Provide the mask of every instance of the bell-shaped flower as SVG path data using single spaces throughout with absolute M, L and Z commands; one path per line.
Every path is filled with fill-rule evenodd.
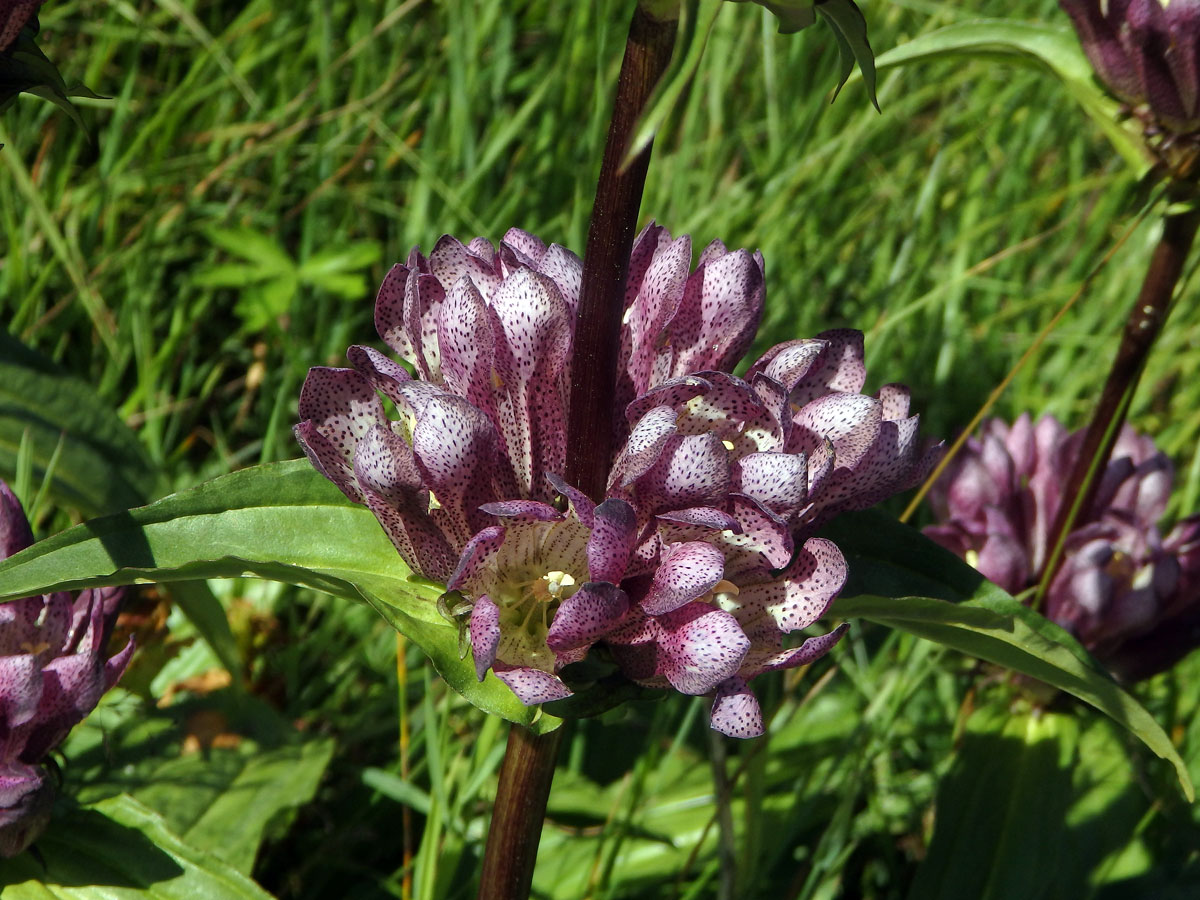
M 560 481 L 566 454 L 566 406 L 582 266 L 576 255 L 513 228 L 496 248 L 479 237 L 466 245 L 444 236 L 427 258 L 416 251 L 388 274 L 376 301 L 376 330 L 405 365 L 365 346 L 349 349 L 350 369 L 313 368 L 302 391 L 297 436 L 313 464 L 351 499 L 369 506 L 412 569 L 461 593 L 471 609 L 469 633 L 479 676 L 492 669 L 526 703 L 546 702 L 570 693 L 559 672 L 597 643 L 607 644 L 631 678 L 693 694 L 716 694 L 715 725 L 731 735 L 761 732 L 761 714 L 745 683 L 763 671 L 803 664 L 828 649 L 840 633 L 785 647 L 784 636 L 820 618 L 846 578 L 838 548 L 811 536 L 820 523 L 840 510 L 867 506 L 920 480 L 937 454 L 920 448 L 905 389 L 888 385 L 874 398 L 861 393 L 866 377 L 861 333 L 836 331 L 774 347 L 740 379 L 730 373 L 754 339 L 764 301 L 763 257 L 712 242 L 691 267 L 692 242 L 652 223 L 636 238 L 629 263 L 611 423 L 616 451 L 609 470 L 608 499 L 597 507 Z M 800 595 L 807 598 L 802 617 L 783 613 Z M 558 493 L 571 499 L 568 514 L 550 505 Z
M 712 728 L 733 737 L 755 737 L 764 732 L 762 711 L 747 682 L 764 672 L 810 664 L 835 645 L 847 626 L 787 647 L 784 636 L 811 626 L 825 615 L 846 580 L 847 568 L 839 548 L 828 540 L 809 537 L 794 555 L 787 527 L 752 498 L 735 494 L 732 515 L 711 509 L 696 509 L 660 516 L 657 537 L 663 548 L 654 572 L 629 583 L 632 605 L 622 624 L 604 638 L 627 677 L 649 686 L 670 687 L 689 695 L 713 694 Z
M 406 263 L 392 268 L 377 294 L 375 325 L 384 342 L 408 364 L 407 369 L 372 348 L 352 347 L 348 354 L 352 368 L 312 368 L 301 394 L 297 437 L 315 467 L 354 501 L 369 505 L 410 567 L 436 581 L 449 578 L 468 539 L 489 523 L 481 505 L 515 498 L 549 502 L 555 494 L 546 476 L 562 474 L 565 457 L 565 424 L 574 319 L 583 266 L 572 252 L 512 228 L 497 249 L 480 237 L 465 245 L 446 235 L 426 258 L 414 249 Z M 625 402 L 659 381 L 696 369 L 730 369 L 748 348 L 762 313 L 762 257 L 711 243 L 690 273 L 690 238 L 672 239 L 665 229 L 651 223 L 637 239 L 631 257 L 614 420 L 619 446 L 629 434 L 621 411 Z M 389 415 L 386 399 L 400 416 Z
M 106 660 L 105 650 L 121 596 L 121 590 L 88 589 L 76 596 L 63 592 L 0 603 L 0 855 L 12 856 L 24 850 L 40 833 L 48 819 L 53 790 L 42 761 L 93 708 L 124 671 L 133 650 L 132 637 L 121 652 Z M 0 559 L 8 557 L 33 543 L 32 532 L 19 502 L 7 485 L 0 481 Z
M 668 380 L 645 392 L 625 409 L 633 429 L 611 472 L 609 492 L 632 499 L 642 526 L 662 512 L 693 507 L 728 509 L 732 494 L 750 495 L 803 539 L 840 510 L 866 508 L 921 481 L 939 457 L 941 446 L 923 447 L 918 436 L 918 416 L 908 416 L 909 394 L 902 385 L 885 385 L 875 398 L 861 393 L 866 377 L 861 332 L 841 330 L 775 346 L 749 369 L 745 380 L 722 372 L 701 372 Z
M 1172 466 L 1151 440 L 1125 425 L 1118 438 L 1090 509 L 1082 510 L 1065 542 L 1062 562 L 1048 588 L 1043 612 L 1073 633 L 1095 656 L 1125 678 L 1144 677 L 1167 667 L 1200 642 L 1200 550 L 1200 516 L 1183 521 L 1164 538 L 1158 530 L 1172 486 Z M 981 573 L 1014 595 L 1036 586 L 1049 559 L 1052 530 L 1063 503 L 1062 476 L 1071 469 L 1082 445 L 1083 431 L 1069 433 L 1054 417 L 1046 416 L 1034 424 L 1026 413 L 1011 425 L 995 418 L 986 423 L 979 438 L 969 440 L 930 495 L 939 522 L 924 533 L 976 566 Z M 1175 648 L 1171 653 L 1151 649 L 1165 640 Z M 1146 653 L 1131 653 L 1135 644 L 1146 648 Z M 1182 642 L 1182 630 L 1190 630 L 1192 637 Z
M 1193 132 L 1200 123 L 1200 3 L 1195 0 L 1060 0 L 1060 5 L 1071 18 L 1084 50 L 1100 80 L 1117 96 L 1131 105 L 1137 114 L 1145 113 L 1155 126 L 1177 133 Z
M 485 504 L 483 511 L 501 521 L 473 535 L 447 588 L 461 593 L 473 604 L 469 622 L 470 641 L 480 681 L 490 668 L 527 706 L 569 697 L 571 691 L 558 675 L 563 666 L 582 659 L 590 647 L 624 618 L 630 605 L 626 594 L 620 585 L 636 539 L 634 511 L 623 500 L 611 499 L 596 506 L 589 499 L 556 479 L 556 485 L 570 501 L 566 514 L 538 501 L 522 500 Z

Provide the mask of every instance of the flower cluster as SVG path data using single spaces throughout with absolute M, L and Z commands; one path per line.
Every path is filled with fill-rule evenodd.
M 1082 510 L 1064 544 L 1064 558 L 1048 589 L 1043 612 L 1068 630 L 1116 674 L 1133 681 L 1167 668 L 1200 641 L 1200 515 L 1182 521 L 1164 537 L 1156 526 L 1166 508 L 1172 484 L 1171 464 L 1150 439 L 1125 426 L 1118 438 L 1090 509 Z M 940 524 L 924 529 L 927 535 L 964 558 L 1008 592 L 1016 595 L 1036 585 L 1047 562 L 1054 523 L 1064 502 L 1061 473 L 1070 471 L 1082 445 L 1083 431 L 1069 434 L 1055 418 L 1046 415 L 1035 424 L 1026 413 L 1010 426 L 999 419 L 986 422 L 980 438 L 969 441 L 930 495 Z
M 774 347 L 739 378 L 730 373 L 753 341 L 764 307 L 764 265 L 761 255 L 710 243 L 692 268 L 692 242 L 652 223 L 638 236 L 631 253 L 612 421 L 615 447 L 605 499 L 598 504 L 562 480 L 573 330 L 583 265 L 573 253 L 513 228 L 496 248 L 480 237 L 466 244 L 444 236 L 427 257 L 417 252 L 391 270 L 378 294 L 375 320 L 380 335 L 407 367 L 366 346 L 349 348 L 350 369 L 313 368 L 301 394 L 297 437 L 315 466 L 351 499 L 369 505 L 410 567 L 462 594 L 471 605 L 469 633 L 479 677 L 491 669 L 527 705 L 561 698 L 572 693 L 559 672 L 602 644 L 630 679 L 715 698 L 713 725 L 726 734 L 761 734 L 762 715 L 746 681 L 766 671 L 809 663 L 838 642 L 842 629 L 788 647 L 785 635 L 810 627 L 824 615 L 847 577 L 839 548 L 812 534 L 838 510 L 866 507 L 917 482 L 929 469 L 938 450 L 921 447 L 905 389 L 893 384 L 867 396 L 861 333 L 838 330 Z
M 93 708 L 124 671 L 133 649 L 132 637 L 122 651 L 106 661 L 105 648 L 122 594 L 120 589 L 88 589 L 76 596 L 63 592 L 0 603 L 0 856 L 11 857 L 24 850 L 41 833 L 49 819 L 54 791 L 44 759 Z M 0 559 L 5 559 L 33 543 L 32 533 L 21 506 L 9 487 L 0 481 Z
M 1193 131 L 1200 125 L 1200 68 L 1197 63 L 1200 46 L 1200 3 L 1195 0 L 1060 0 L 1060 5 L 1072 20 L 1084 49 L 1097 75 L 1114 94 L 1134 107 L 1144 107 L 1159 125 L 1177 133 Z

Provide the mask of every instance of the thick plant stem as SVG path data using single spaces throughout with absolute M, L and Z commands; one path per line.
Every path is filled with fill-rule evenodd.
M 574 342 L 567 434 L 568 440 L 564 479 L 597 501 L 603 498 L 613 451 L 611 430 L 607 425 L 612 419 L 620 329 L 628 267 L 651 149 L 649 145 L 626 168 L 621 167 L 638 121 L 653 90 L 668 65 L 675 40 L 677 21 L 653 16 L 640 2 L 633 15 L 621 70 L 588 233 Z
M 1065 484 L 1062 504 L 1051 532 L 1050 553 L 1039 583 L 1037 603 L 1042 601 L 1061 561 L 1065 541 L 1079 515 L 1090 509 L 1100 482 L 1099 473 L 1103 472 L 1123 424 L 1129 404 L 1151 350 L 1167 319 L 1175 289 L 1200 225 L 1200 210 L 1189 208 L 1182 212 L 1165 214 L 1162 237 L 1155 249 L 1138 297 L 1127 319 L 1120 344 L 1077 458 Z
M 539 840 L 563 728 L 539 736 L 523 727 L 513 724 L 510 729 L 505 756 L 499 775 L 499 785 L 490 825 L 481 874 L 478 900 L 525 900 L 529 896 Z
M 563 478 L 596 500 L 603 499 L 613 450 L 610 427 L 627 271 L 650 153 L 649 146 L 624 169 L 620 166 L 645 105 L 669 63 L 675 40 L 677 3 L 640 2 L 634 12 L 620 75 L 588 234 L 574 339 L 567 430 L 567 456 Z M 518 725 L 511 726 L 483 862 L 478 900 L 527 900 L 562 730 L 539 736 Z

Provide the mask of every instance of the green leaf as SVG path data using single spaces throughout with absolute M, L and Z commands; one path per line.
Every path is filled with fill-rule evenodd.
M 0 600 L 79 587 L 250 575 L 318 589 L 369 604 L 397 629 L 421 646 L 448 684 L 481 709 L 544 732 L 557 728 L 561 720 L 522 705 L 505 685 L 492 675 L 478 683 L 472 661 L 459 658 L 457 629 L 439 616 L 435 602 L 441 588 L 411 574 L 368 509 L 351 503 L 303 459 L 244 469 L 161 500 L 149 506 L 83 523 L 0 562 Z
M 252 745 L 234 750 L 213 750 L 206 757 L 196 753 L 165 761 L 156 768 L 156 777 L 138 799 L 163 813 L 174 831 L 190 845 L 209 852 L 248 876 L 268 825 L 276 815 L 311 801 L 334 750 L 333 740 L 324 739 L 272 748 L 256 748 Z
M 626 167 L 653 141 L 671 113 L 677 109 L 682 97 L 696 73 L 723 0 L 702 0 L 692 16 L 692 5 L 685 6 L 677 41 L 670 65 L 656 86 L 643 111 L 622 164 Z
M 815 23 L 814 3 L 820 0 L 734 0 L 734 2 L 753 2 L 764 7 L 779 19 L 779 33 L 795 33 Z
M 830 26 L 838 43 L 842 64 L 838 85 L 834 91 L 834 100 L 853 72 L 855 63 L 859 66 L 868 96 L 876 110 L 880 110 L 876 94 L 876 71 L 873 52 L 869 43 L 865 17 L 852 0 L 822 0 L 815 7 L 816 11 Z
M 11 103 L 20 92 L 30 93 L 53 102 L 66 112 L 86 132 L 86 126 L 78 110 L 70 101 L 70 96 L 83 96 L 95 98 L 99 96 L 80 84 L 67 85 L 55 66 L 44 54 L 35 42 L 36 26 L 27 26 L 19 32 L 17 39 L 0 55 L 0 109 Z
M 242 320 L 245 328 L 250 331 L 259 331 L 276 322 L 290 311 L 292 301 L 298 289 L 298 282 L 295 274 L 287 273 L 280 277 L 272 278 L 246 288 L 242 292 L 235 306 L 235 311 Z
M 1116 150 L 1129 164 L 1140 179 L 1154 165 L 1134 119 L 1121 116 L 1120 104 L 1094 78 L 1092 68 L 1073 31 L 1068 27 L 1001 19 L 984 19 L 952 25 L 920 36 L 879 56 L 874 62 L 878 70 L 934 59 L 961 57 L 992 59 L 1037 67 L 1057 77 L 1080 106 L 1097 124 Z
M 935 829 L 928 854 L 917 871 L 909 896 L 926 900 L 950 900 L 967 897 L 988 900 L 1022 897 L 1047 897 L 1047 884 L 1057 878 L 1064 861 L 1060 857 L 1067 831 L 1064 824 L 1072 792 L 1072 770 L 1077 762 L 1078 723 L 1070 716 L 1053 713 L 1011 712 L 1006 707 L 974 714 L 952 771 L 942 782 L 937 795 Z M 1072 896 L 1083 896 L 1087 886 L 1083 883 Z
M 291 273 L 296 272 L 296 265 L 292 257 L 274 238 L 249 227 L 238 226 L 229 228 L 211 227 L 205 229 L 205 233 L 213 243 L 230 253 L 256 265 L 264 275 Z
M 46 479 L 51 459 L 61 442 L 62 448 L 51 475 L 49 492 L 61 503 L 92 515 L 143 504 L 155 493 L 156 473 L 135 434 L 86 382 L 71 376 L 47 359 L 6 334 L 0 333 L 0 474 L 9 479 L 15 475 L 17 451 L 25 434 L 32 454 L 34 481 Z
M 12 479 L 16 472 L 18 451 L 23 438 L 32 457 L 34 481 L 41 483 L 49 475 L 49 492 L 63 505 L 78 508 L 91 515 L 142 505 L 155 493 L 156 471 L 135 434 L 87 383 L 65 373 L 51 361 L 0 332 L 0 476 Z M 231 673 L 241 672 L 236 644 L 220 604 L 204 584 L 178 584 L 170 593 Z M 60 454 L 51 467 L 55 452 Z
M 352 274 L 336 272 L 319 272 L 314 274 L 302 276 L 307 282 L 345 300 L 362 300 L 369 290 L 368 284 L 365 276 L 361 274 Z
M 271 272 L 267 272 L 257 266 L 240 263 L 226 263 L 213 265 L 200 270 L 192 275 L 190 279 L 193 284 L 200 287 L 229 288 L 243 288 L 274 277 Z
M 1153 751 L 1174 766 L 1185 795 L 1192 800 L 1193 788 L 1186 766 L 1166 734 L 1139 702 L 1121 687 L 1066 631 L 1012 598 L 958 558 L 909 527 L 876 512 L 841 515 L 824 533 L 840 545 L 850 566 L 851 580 L 833 608 L 834 614 L 849 618 L 861 618 L 915 635 L 1041 680 L 1094 706 L 1128 729 Z
M 307 258 L 300 267 L 300 274 L 303 279 L 316 279 L 323 273 L 352 272 L 366 268 L 378 262 L 382 256 L 382 247 L 378 241 L 362 241 L 342 247 L 334 247 L 320 251 Z
M 0 879 L 5 900 L 183 900 L 269 900 L 270 895 L 244 875 L 206 853 L 193 848 L 169 831 L 160 817 L 125 795 L 100 802 L 91 807 L 70 809 L 55 817 L 35 846 L 45 864 L 30 852 L 0 862 Z
M 331 737 L 303 738 L 283 715 L 264 702 L 246 694 L 225 690 L 176 702 L 168 709 L 151 708 L 119 687 L 106 695 L 97 711 L 72 730 L 62 751 L 68 761 L 63 792 L 85 805 L 125 793 L 163 817 L 166 827 L 194 849 L 208 852 L 247 875 L 251 870 L 258 850 L 269 830 L 288 823 L 294 811 L 312 800 L 335 747 Z M 201 718 L 232 740 L 200 752 L 187 748 L 186 738 L 195 733 L 189 724 Z

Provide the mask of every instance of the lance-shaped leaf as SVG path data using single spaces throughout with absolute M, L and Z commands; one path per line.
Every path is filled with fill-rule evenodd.
M 0 601 L 66 588 L 250 575 L 318 589 L 371 605 L 393 626 L 423 648 L 445 680 L 477 707 L 521 724 L 532 724 L 538 711 L 525 707 L 493 676 L 477 683 L 473 665 L 459 657 L 457 630 L 436 611 L 439 587 L 412 576 L 368 509 L 351 503 L 303 459 L 245 469 L 168 497 L 146 507 L 86 522 L 41 542 L 0 564 Z M 560 720 L 543 714 L 533 727 L 539 731 L 554 730 Z
M 125 794 L 86 808 L 74 809 L 55 819 L 38 844 L 38 856 L 28 853 L 0 862 L 0 885 L 4 885 L 4 900 L 83 900 L 100 897 L 140 897 L 155 900 L 270 900 L 271 896 L 249 878 L 212 855 L 191 847 L 170 831 L 160 817 Z
M 950 57 L 968 57 L 999 60 L 1033 66 L 1057 77 L 1069 93 L 1098 126 L 1139 178 L 1146 174 L 1153 163 L 1134 119 L 1120 117 L 1120 104 L 1106 92 L 1093 76 L 1091 66 L 1071 28 L 1002 19 L 986 19 L 952 25 L 924 34 L 879 56 L 874 63 L 879 71 L 915 62 Z
M 86 382 L 71 376 L 47 358 L 0 332 L 0 477 L 14 477 L 18 450 L 24 437 L 32 455 L 34 484 L 50 477 L 49 491 L 59 500 L 93 515 L 143 504 L 155 493 L 154 469 L 135 435 Z
M 144 504 L 157 493 L 155 468 L 136 435 L 89 384 L 68 374 L 49 359 L 0 332 L 0 478 L 11 478 L 16 474 L 18 453 L 23 445 L 32 457 L 34 483 L 46 483 L 48 493 L 64 505 L 78 508 L 88 515 L 97 515 Z M 220 603 L 203 583 L 179 583 L 170 591 L 173 599 L 232 673 L 241 670 L 237 646 Z
M 1168 736 L 1143 706 L 1117 683 L 1066 631 L 1012 598 L 958 558 L 910 528 L 878 512 L 844 513 L 823 532 L 838 543 L 848 562 L 852 578 L 831 611 L 847 618 L 861 618 L 908 632 L 1043 681 L 1089 703 L 1132 732 L 1154 752 L 1174 766 L 1185 795 L 1191 800 L 1195 793 L 1186 767 Z

